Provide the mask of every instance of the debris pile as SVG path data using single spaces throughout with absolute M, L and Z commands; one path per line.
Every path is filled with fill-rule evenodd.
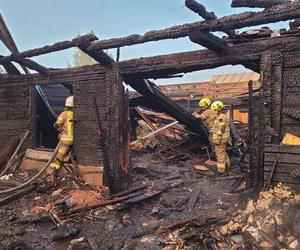
M 297 228 L 300 221 L 296 220 L 295 216 L 297 215 L 293 206 L 295 202 L 295 197 L 293 191 L 288 187 L 280 183 L 278 185 L 267 191 L 261 191 L 257 201 L 250 199 L 245 210 L 239 210 L 234 215 L 232 220 L 227 224 L 216 229 L 220 237 L 226 239 L 218 244 L 219 249 L 246 249 L 246 247 L 269 249 L 299 249 L 299 244 L 298 239 L 300 231 Z M 290 216 L 292 216 L 292 221 L 290 221 Z
M 161 160 L 166 162 L 171 161 L 176 161 L 191 158 L 192 150 L 197 150 L 196 153 L 199 153 L 200 148 L 205 148 L 200 139 L 199 140 L 199 135 L 187 130 L 184 126 L 180 125 L 175 119 L 165 114 L 147 110 L 136 107 L 134 108 L 134 112 L 137 117 L 136 128 L 133 132 L 136 136 L 135 140 L 131 143 L 132 149 L 137 150 L 150 150 L 158 156 Z

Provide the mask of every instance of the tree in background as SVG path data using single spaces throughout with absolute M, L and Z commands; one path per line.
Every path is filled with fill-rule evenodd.
M 82 51 L 81 50 L 77 48 L 73 56 L 73 60 L 71 66 L 73 67 L 77 67 L 81 66 L 88 65 L 96 64 L 97 62 L 87 54 Z
M 81 49 L 76 48 L 75 53 L 74 52 L 72 63 L 67 66 L 72 67 L 77 67 L 81 66 L 88 65 L 96 64 L 97 62 L 87 54 L 80 50 Z M 113 57 L 109 52 L 108 54 L 112 59 Z M 94 35 L 94 33 L 93 31 L 89 32 Z M 78 38 L 80 35 L 81 34 L 78 34 Z
M 68 65 L 72 67 L 77 67 L 81 66 L 88 65 L 96 64 L 97 62 L 87 54 L 82 51 L 78 48 L 76 48 L 71 65 Z M 89 33 L 94 34 L 94 32 L 92 31 Z M 77 37 L 81 36 L 80 35 L 79 33 Z

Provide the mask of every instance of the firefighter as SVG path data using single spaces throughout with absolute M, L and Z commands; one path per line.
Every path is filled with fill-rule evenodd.
M 59 146 L 58 151 L 55 158 L 48 168 L 48 174 L 55 175 L 58 171 L 62 165 L 64 159 L 70 151 L 71 148 L 73 144 L 73 96 L 70 96 L 66 99 L 64 111 L 58 116 L 57 120 L 54 125 L 54 127 L 59 133 Z
M 224 110 L 224 104 L 220 101 L 216 101 L 212 103 L 211 108 L 213 111 L 217 112 L 217 116 L 214 122 L 213 132 L 212 136 L 212 140 L 215 148 L 215 152 L 217 160 L 217 172 L 220 173 L 225 173 L 226 171 L 230 166 L 230 160 L 228 155 L 226 151 L 226 146 L 230 139 L 230 123 L 229 119 L 225 113 L 223 112 Z
M 211 145 L 212 143 L 212 135 L 214 126 L 214 122 L 217 116 L 217 111 L 215 111 L 210 108 L 211 104 L 211 100 L 210 99 L 205 97 L 206 98 L 203 98 L 199 101 L 200 113 L 196 113 L 195 116 L 196 117 L 203 121 L 209 131 L 209 141 Z

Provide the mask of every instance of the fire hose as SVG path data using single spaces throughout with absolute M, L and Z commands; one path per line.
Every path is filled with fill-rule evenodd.
M 28 180 L 22 184 L 13 188 L 8 189 L 4 190 L 0 190 L 0 194 L 4 194 L 12 192 L 23 188 L 31 184 L 44 173 L 49 166 L 50 164 L 54 159 L 58 151 L 59 145 L 59 143 L 58 143 L 53 154 L 46 164 L 45 165 L 38 173 Z

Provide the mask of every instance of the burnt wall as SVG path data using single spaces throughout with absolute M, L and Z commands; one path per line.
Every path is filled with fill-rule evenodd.
M 128 96 L 124 93 L 124 89 L 120 75 L 117 67 L 107 69 L 97 65 L 93 65 L 78 68 L 54 71 L 48 78 L 40 75 L 29 75 L 11 76 L 0 78 L 0 107 L 1 111 L 0 130 L 0 142 L 2 146 L 8 139 L 11 135 L 17 135 L 29 129 L 32 134 L 28 140 L 30 147 L 34 144 L 35 139 L 33 138 L 36 133 L 35 122 L 35 106 L 34 95 L 30 92 L 35 84 L 41 85 L 46 84 L 72 84 L 74 97 L 74 154 L 79 164 L 93 166 L 104 166 L 105 177 L 105 181 L 110 187 L 112 191 L 119 191 L 126 187 L 127 183 L 129 159 L 129 150 L 128 105 Z
M 31 93 L 32 89 L 28 86 L 0 86 L 0 147 L 3 147 L 12 136 L 19 136 L 27 130 L 32 130 L 31 123 Z M 32 145 L 33 137 L 31 132 L 27 141 L 27 145 Z
M 294 52 L 292 53 L 288 53 L 284 54 L 283 61 L 284 65 L 283 76 L 282 101 L 282 114 L 281 127 L 282 127 L 281 134 L 281 138 L 287 133 L 291 133 L 295 135 L 300 136 L 300 118 L 298 114 L 300 111 L 300 60 L 299 61 L 300 52 Z
M 255 156 L 251 157 L 256 160 L 252 167 L 256 169 L 259 183 L 263 180 L 269 182 L 272 171 L 274 171 L 271 181 L 273 183 L 282 182 L 299 190 L 300 188 L 300 178 L 292 175 L 294 171 L 300 168 L 300 146 L 294 146 L 282 145 L 281 142 L 285 134 L 289 133 L 300 136 L 300 121 L 297 117 L 300 112 L 300 81 L 299 77 L 300 71 L 300 61 L 299 59 L 300 51 L 292 51 L 294 52 L 271 53 L 262 56 L 262 69 L 261 71 L 262 85 L 260 92 L 260 98 L 259 111 L 257 115 L 258 119 L 258 129 L 256 133 L 256 145 Z
M 104 72 L 96 79 L 92 80 L 88 80 L 83 84 L 75 83 L 74 86 L 74 141 L 74 151 L 79 163 L 85 165 L 103 165 L 105 172 L 105 182 L 110 186 L 112 190 L 121 190 L 127 182 L 128 162 L 129 147 L 127 147 L 128 141 L 128 99 L 125 95 L 121 77 L 117 68 Z

